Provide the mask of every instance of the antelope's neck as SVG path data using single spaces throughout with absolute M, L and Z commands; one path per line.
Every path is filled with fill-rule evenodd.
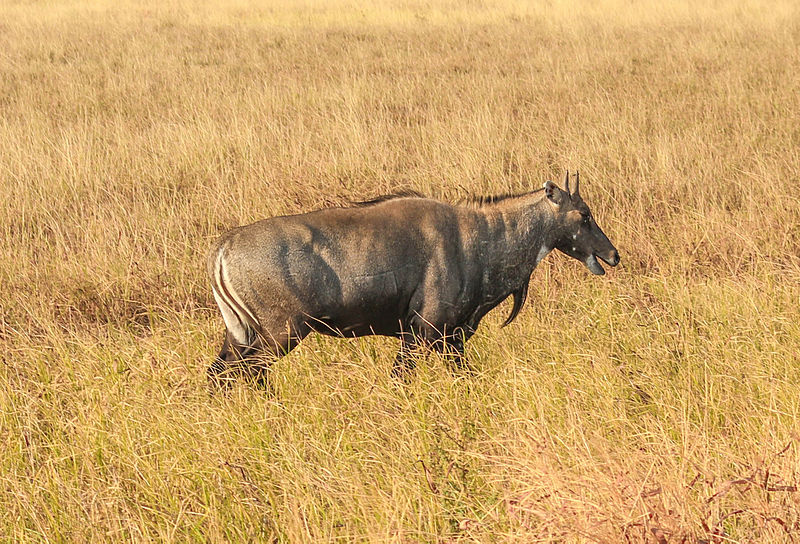
M 484 289 L 488 296 L 504 296 L 522 287 L 529 279 L 535 267 L 553 250 L 552 228 L 554 221 L 549 205 L 538 194 L 531 198 L 521 198 L 487 207 L 485 211 L 489 228 L 490 244 L 492 251 L 484 276 Z

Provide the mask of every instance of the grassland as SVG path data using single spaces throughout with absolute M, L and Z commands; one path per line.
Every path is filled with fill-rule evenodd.
M 184 541 L 559 542 L 795 542 L 800 528 L 800 195 L 800 12 L 791 1 L 647 2 L 563 0 L 524 6 L 508 1 L 255 2 L 116 1 L 0 2 L 0 540 L 25 542 Z M 225 229 L 270 215 L 305 211 L 407 188 L 445 199 L 530 189 L 568 169 L 581 169 L 585 197 L 622 255 L 622 266 L 600 279 L 561 255 L 551 255 L 534 273 L 529 304 L 512 326 L 500 329 L 506 305 L 487 317 L 467 350 L 477 376 L 455 375 L 434 355 L 424 360 L 411 384 L 401 387 L 388 377 L 396 341 L 378 338 L 349 341 L 312 337 L 273 368 L 274 397 L 240 386 L 228 398 L 207 396 L 204 373 L 222 338 L 222 326 L 203 271 L 205 248 Z

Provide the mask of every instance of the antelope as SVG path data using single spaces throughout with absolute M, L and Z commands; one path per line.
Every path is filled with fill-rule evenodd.
M 579 176 L 576 172 L 572 188 L 568 171 L 563 190 L 550 180 L 540 189 L 523 194 L 482 199 L 469 205 L 454 205 L 413 194 L 388 195 L 347 207 L 324 209 L 302 214 L 269 218 L 225 232 L 213 245 L 206 261 L 214 296 L 227 328 L 222 348 L 207 373 L 211 389 L 229 385 L 233 374 L 243 374 L 266 387 L 270 363 L 288 353 L 311 331 L 339 337 L 378 335 L 400 338 L 400 345 L 391 374 L 404 378 L 415 366 L 413 354 L 422 346 L 445 354 L 458 367 L 464 367 L 464 343 L 474 334 L 482 318 L 511 295 L 514 304 L 503 326 L 510 324 L 523 308 L 533 270 L 554 248 L 579 261 L 595 276 L 606 273 L 598 259 L 613 267 L 620 262 L 618 251 L 600 228 L 579 192 Z

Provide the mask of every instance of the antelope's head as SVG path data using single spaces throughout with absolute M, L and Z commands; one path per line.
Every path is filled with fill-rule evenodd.
M 598 258 L 613 267 L 619 263 L 620 258 L 617 250 L 597 224 L 589 208 L 579 194 L 579 174 L 575 174 L 574 187 L 570 187 L 569 171 L 565 179 L 565 190 L 560 189 L 553 181 L 547 181 L 544 186 L 545 196 L 553 210 L 555 219 L 554 232 L 554 247 L 569 256 L 584 263 L 593 274 L 602 275 L 606 272 L 598 261 Z

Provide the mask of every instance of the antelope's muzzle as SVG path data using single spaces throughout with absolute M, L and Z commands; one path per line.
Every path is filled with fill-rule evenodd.
M 610 266 L 614 267 L 618 265 L 620 261 L 619 253 L 615 248 L 605 256 L 601 255 L 597 256 Z

